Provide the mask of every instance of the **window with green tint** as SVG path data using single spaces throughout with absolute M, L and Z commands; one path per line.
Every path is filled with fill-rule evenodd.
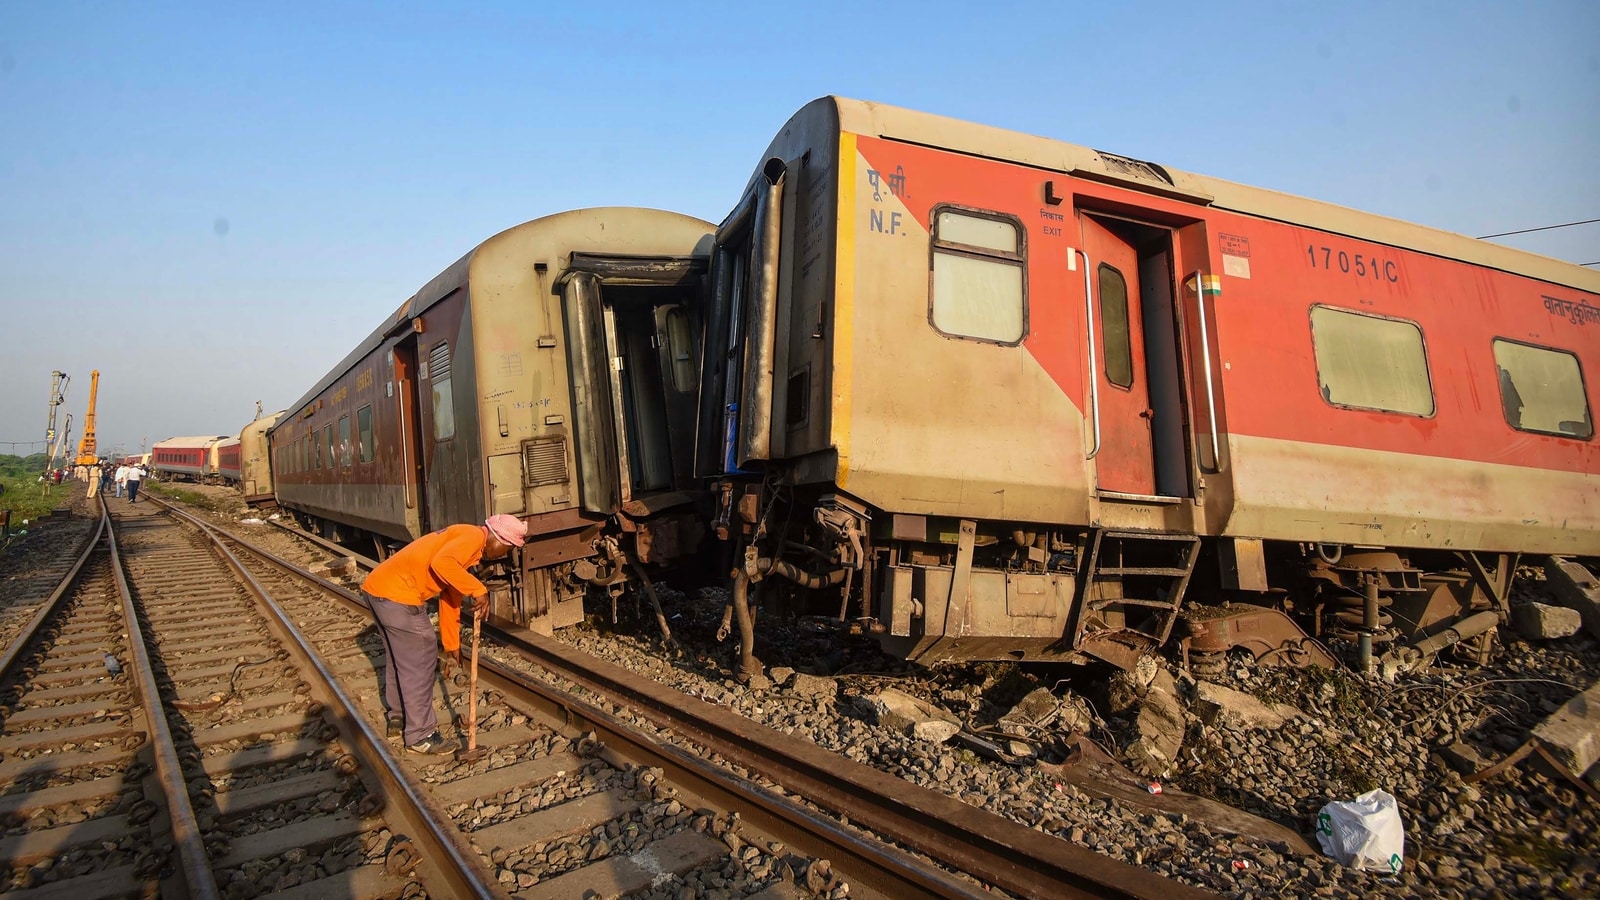
M 1113 385 L 1129 389 L 1133 382 L 1133 369 L 1126 280 L 1119 270 L 1103 262 L 1099 267 L 1100 301 L 1106 379 Z
M 1334 405 L 1431 417 L 1435 409 L 1421 328 L 1416 323 L 1322 306 L 1313 306 L 1311 313 L 1313 345 L 1320 390 L 1325 400 Z
M 1581 370 L 1576 356 L 1570 353 L 1496 338 L 1493 343 L 1504 415 L 1509 425 L 1519 430 L 1587 440 L 1593 436 L 1594 430 Z
M 370 404 L 357 409 L 357 427 L 360 450 L 360 461 L 364 463 L 374 460 L 375 451 L 372 412 L 372 408 Z
M 348 467 L 352 465 L 352 449 L 350 419 L 348 415 L 344 415 L 338 420 L 340 459 L 343 467 Z

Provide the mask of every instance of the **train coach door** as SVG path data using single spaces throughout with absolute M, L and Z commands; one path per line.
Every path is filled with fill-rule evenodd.
M 418 386 L 417 337 L 409 336 L 395 345 L 392 351 L 394 394 L 400 443 L 399 477 L 404 497 L 406 526 L 413 536 L 420 536 L 428 530 L 428 521 L 421 438 L 421 411 Z
M 1086 255 L 1094 371 L 1094 398 L 1098 403 L 1097 487 L 1102 493 L 1154 497 L 1190 496 L 1173 302 L 1170 230 L 1081 212 L 1079 218 Z

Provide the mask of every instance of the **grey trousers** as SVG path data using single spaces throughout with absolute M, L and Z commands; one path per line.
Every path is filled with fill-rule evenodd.
M 384 704 L 387 716 L 403 715 L 405 720 L 404 741 L 408 744 L 415 743 L 436 731 L 437 721 L 433 705 L 433 689 L 438 667 L 437 638 L 425 605 L 402 604 L 362 592 L 362 597 L 373 612 L 384 642 L 386 654 Z

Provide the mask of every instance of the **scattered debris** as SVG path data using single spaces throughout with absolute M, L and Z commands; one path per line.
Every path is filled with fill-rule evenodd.
M 837 696 L 838 685 L 835 679 L 799 673 L 794 673 L 789 692 L 795 696 L 817 700 L 832 700 Z
M 1533 729 L 1533 736 L 1549 749 L 1552 756 L 1573 773 L 1580 776 L 1600 759 L 1600 682 L 1596 682 L 1583 692 L 1574 697 L 1558 710 Z
M 1515 605 L 1512 609 L 1512 624 L 1519 634 L 1530 640 L 1544 640 L 1568 637 L 1577 633 L 1583 625 L 1581 613 L 1576 609 L 1533 602 Z
M 1600 579 L 1596 579 L 1585 567 L 1574 561 L 1552 556 L 1547 558 L 1544 565 L 1547 586 L 1551 588 L 1556 602 L 1580 613 L 1586 629 L 1591 636 L 1600 638 Z
M 1195 711 L 1207 725 L 1236 730 L 1263 729 L 1275 729 L 1284 725 L 1286 721 L 1303 715 L 1302 710 L 1287 704 L 1266 704 L 1250 695 L 1209 682 L 1203 681 L 1197 683 Z
M 1352 868 L 1397 874 L 1403 866 L 1404 830 L 1396 799 L 1381 789 L 1367 792 L 1350 801 L 1334 801 L 1325 805 L 1317 816 L 1316 835 L 1323 851 L 1343 864 Z
M 891 688 L 864 699 L 875 724 L 921 740 L 942 743 L 961 730 L 961 723 L 952 715 L 910 695 Z
M 1155 810 L 1168 815 L 1186 816 L 1200 821 L 1208 828 L 1267 844 L 1291 854 L 1310 855 L 1315 851 L 1302 836 L 1294 830 L 1226 804 L 1165 786 L 1159 794 L 1149 792 L 1147 779 L 1141 779 L 1087 738 L 1076 736 L 1067 741 L 1068 757 L 1062 764 L 1039 763 L 1039 771 L 1094 797 L 1113 799 L 1138 808 Z

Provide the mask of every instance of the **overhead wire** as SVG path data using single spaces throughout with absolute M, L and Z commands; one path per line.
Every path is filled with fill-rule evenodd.
M 1511 231 L 1481 236 L 1477 239 L 1486 239 L 1523 234 L 1590 224 L 1600 222 L 1600 218 L 1591 219 Z

